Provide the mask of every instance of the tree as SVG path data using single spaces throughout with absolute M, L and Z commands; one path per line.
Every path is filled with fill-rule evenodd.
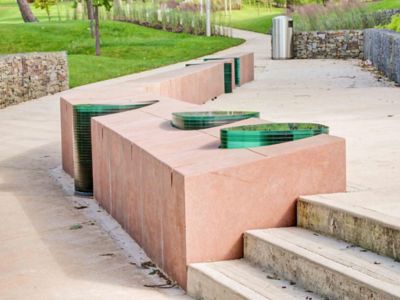
M 86 0 L 87 8 L 87 13 L 90 25 L 90 30 L 92 38 L 96 37 L 95 36 L 94 30 L 94 26 L 93 22 L 94 20 L 93 5 L 92 0 Z
M 101 53 L 100 48 L 100 38 L 99 19 L 99 7 L 104 7 L 109 12 L 112 6 L 112 5 L 110 0 L 92 0 L 92 4 L 94 9 L 93 11 L 93 15 L 95 22 L 95 42 L 96 56 L 100 56 Z
M 56 4 L 56 0 L 35 0 L 34 4 L 35 6 L 35 8 L 39 8 L 46 11 L 46 13 L 48 17 L 49 21 L 51 21 L 50 8 L 52 6 Z
M 20 12 L 24 22 L 38 22 L 37 18 L 36 18 L 32 12 L 27 0 L 16 0 L 19 7 Z

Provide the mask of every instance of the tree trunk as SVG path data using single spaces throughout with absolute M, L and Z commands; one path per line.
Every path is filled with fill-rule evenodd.
M 92 0 L 87 0 L 87 12 L 90 26 L 90 30 L 92 38 L 96 37 L 95 36 L 94 28 L 94 24 L 93 7 Z
M 100 56 L 100 40 L 99 23 L 99 10 L 98 6 L 95 6 L 94 9 L 95 30 L 95 42 L 96 52 L 96 56 Z
M 38 22 L 37 18 L 36 18 L 32 12 L 28 3 L 27 0 L 17 0 L 17 3 L 19 7 L 20 12 L 24 22 Z

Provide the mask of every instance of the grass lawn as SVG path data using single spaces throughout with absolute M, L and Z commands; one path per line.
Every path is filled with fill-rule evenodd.
M 15 0 L 0 0 L 0 23 L 23 23 L 18 7 Z M 68 15 L 71 20 L 73 11 L 72 6 L 72 1 L 66 1 L 64 2 L 60 2 L 59 6 L 51 6 L 50 10 L 51 12 L 51 16 L 53 21 L 58 21 L 58 14 L 62 20 L 66 20 Z M 31 8 L 35 16 L 41 21 L 49 21 L 45 10 L 37 9 L 31 4 Z
M 68 21 L 64 22 L 44 22 L 29 24 L 0 24 L 0 54 L 39 51 L 54 51 L 67 50 L 70 72 L 70 86 L 72 87 L 142 71 L 195 58 L 240 44 L 243 40 L 221 37 L 204 37 L 185 34 L 170 33 L 126 23 L 113 22 L 109 21 L 101 23 L 102 45 L 102 56 L 98 57 L 94 56 L 94 40 L 90 36 L 87 22 L 81 21 Z
M 272 18 L 282 13 L 284 9 L 278 8 L 271 8 L 271 10 L 267 9 L 263 7 L 258 8 L 254 6 L 243 6 L 241 10 L 232 10 L 232 19 L 231 26 L 235 28 L 241 29 L 263 33 L 267 33 L 272 25 Z
M 46 12 L 33 8 L 34 13 L 39 19 L 40 23 L 23 24 L 16 1 L 8 0 L 0 0 L 0 54 L 7 54 L 25 52 L 56 51 L 67 50 L 70 74 L 70 86 L 74 87 L 86 84 L 146 70 L 191 59 L 216 52 L 242 43 L 244 40 L 221 37 L 206 37 L 166 32 L 126 23 L 107 21 L 101 21 L 101 28 L 102 55 L 98 58 L 94 54 L 94 39 L 90 38 L 88 22 L 84 21 L 58 21 L 57 8 L 52 8 L 53 21 L 48 23 Z M 61 14 L 64 18 L 68 10 L 61 7 Z M 62 5 L 71 5 L 70 1 Z
M 368 3 L 368 9 L 372 11 L 380 10 L 395 9 L 400 9 L 400 0 L 381 0 L 383 1 L 379 1 Z
M 273 8 L 270 10 L 268 10 L 263 7 L 258 8 L 254 6 L 248 5 L 244 5 L 241 10 L 236 10 L 232 11 L 232 19 L 231 26 L 235 28 L 258 32 L 263 33 L 267 33 L 272 25 L 272 18 L 281 14 L 285 11 L 281 8 Z M 372 11 L 390 9 L 400 9 L 400 0 L 383 0 L 381 1 L 374 1 L 367 4 L 368 10 Z

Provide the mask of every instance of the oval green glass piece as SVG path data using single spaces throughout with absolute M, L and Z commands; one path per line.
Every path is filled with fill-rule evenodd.
M 172 114 L 172 126 L 180 129 L 189 130 L 195 130 L 213 127 L 219 126 L 227 124 L 241 120 L 255 117 L 259 117 L 259 113 L 251 111 L 203 111 L 201 112 L 176 112 Z
M 226 128 L 221 129 L 220 134 L 221 144 L 221 148 L 226 148 L 230 149 L 235 148 L 246 148 L 264 146 L 297 140 L 321 134 L 329 134 L 329 127 L 320 124 L 308 123 L 265 123 L 267 124 L 248 125 Z
M 73 140 L 74 170 L 74 178 L 75 190 L 77 194 L 86 195 L 91 195 L 93 192 L 92 160 L 91 128 L 91 118 L 93 117 L 116 113 L 140 108 L 159 102 L 156 100 L 152 101 L 135 102 L 127 104 L 84 104 L 74 105 L 73 110 L 74 142 Z

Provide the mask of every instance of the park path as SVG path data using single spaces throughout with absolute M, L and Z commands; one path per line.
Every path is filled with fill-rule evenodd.
M 124 237 L 118 238 L 118 226 L 110 221 L 104 213 L 91 206 L 86 209 L 76 209 L 87 203 L 72 196 L 69 179 L 61 172 L 59 110 L 59 94 L 10 107 L 0 110 L 0 232 L 0 299 L 186 299 L 181 290 L 147 288 L 143 285 L 158 283 L 158 278 L 133 263 L 143 258 L 133 243 Z M 266 35 L 235 30 L 233 35 L 247 39 L 247 43 L 222 52 L 255 51 L 255 81 L 235 90 L 233 94 L 223 95 L 216 100 L 205 105 L 211 109 L 244 109 L 261 111 L 263 118 L 274 121 L 307 121 L 320 122 L 330 126 L 332 134 L 345 137 L 347 141 L 349 190 L 354 194 L 363 193 L 370 197 L 365 203 L 388 214 L 399 214 L 399 205 L 393 202 L 399 190 L 400 166 L 400 89 L 384 81 L 378 81 L 374 76 L 360 68 L 357 61 L 311 60 L 273 61 L 269 59 L 270 41 Z M 154 70 L 97 83 L 78 88 L 89 89 L 96 85 L 107 86 L 141 77 L 145 75 L 182 67 L 184 62 Z M 82 229 L 70 230 L 71 226 L 81 223 Z M 137 253 L 128 253 L 134 248 Z

